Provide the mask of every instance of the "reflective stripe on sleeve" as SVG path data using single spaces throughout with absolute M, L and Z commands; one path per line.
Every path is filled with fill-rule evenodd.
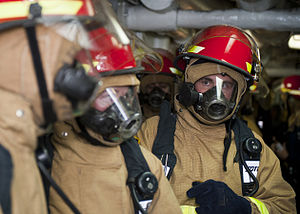
M 252 197 L 248 197 L 251 201 L 252 202 L 256 205 L 259 210 L 261 214 L 269 214 L 268 210 L 263 202 L 259 201 L 259 200 Z
M 197 214 L 195 208 L 197 207 L 195 206 L 184 205 L 180 206 L 181 209 L 183 214 Z

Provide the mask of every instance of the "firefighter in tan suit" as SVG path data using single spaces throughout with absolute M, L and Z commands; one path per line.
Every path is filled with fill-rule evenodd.
M 4 213 L 25 214 L 44 214 L 48 213 L 43 185 L 36 162 L 35 151 L 37 147 L 37 137 L 49 130 L 51 123 L 57 120 L 71 119 L 74 115 L 82 114 L 97 88 L 98 80 L 88 76 L 80 65 L 79 61 L 75 59 L 78 51 L 93 47 L 88 38 L 83 19 L 79 21 L 77 17 L 79 13 L 91 18 L 95 14 L 87 10 L 85 1 L 70 2 L 62 0 L 58 2 L 44 1 L 38 3 L 31 1 L 0 1 L 0 54 L 1 58 L 0 69 L 0 94 L 1 100 L 0 109 L 1 113 L 0 118 L 1 127 L 0 132 L 0 172 L 1 176 L 0 183 L 0 212 Z M 68 20 L 63 16 L 67 14 Z
M 144 116 L 144 120 L 148 118 L 159 114 L 161 104 L 163 100 L 168 100 L 173 105 L 173 98 L 176 91 L 181 78 L 183 73 L 173 67 L 173 62 L 176 56 L 169 51 L 165 49 L 159 48 L 152 49 L 160 54 L 162 58 L 163 62 L 162 70 L 158 73 L 153 72 L 154 66 L 147 66 L 144 64 L 142 64 L 145 70 L 142 74 L 139 74 L 141 83 L 140 87 L 139 100 L 141 104 L 143 116 Z
M 94 43 L 98 46 L 105 47 L 105 51 L 92 53 L 94 65 L 101 76 L 101 84 L 95 100 L 88 111 L 82 116 L 72 120 L 56 123 L 54 127 L 54 133 L 51 141 L 54 147 L 54 154 L 51 171 L 54 178 L 82 214 L 115 213 L 125 214 L 142 213 L 156 214 L 165 213 L 182 213 L 178 201 L 168 181 L 164 175 L 160 161 L 150 152 L 140 147 L 133 137 L 140 127 L 142 118 L 140 107 L 137 97 L 139 83 L 135 73 L 137 69 L 135 60 L 129 45 L 116 44 L 114 36 L 106 33 L 104 29 L 100 28 L 93 33 Z M 52 214 L 61 213 L 67 214 L 72 212 L 53 189 L 50 189 L 49 205 Z M 131 175 L 132 166 L 136 170 L 146 167 L 147 171 L 138 172 L 136 177 Z M 144 181 L 140 182 L 139 178 L 147 174 Z M 143 192 L 142 187 L 147 187 L 147 191 Z M 134 147 L 134 151 L 128 150 L 132 146 Z M 136 161 L 131 162 L 128 158 L 132 158 Z M 110 76 L 106 76 L 108 72 L 113 74 Z
M 279 160 L 256 132 L 252 138 L 245 138 L 246 142 L 240 141 L 244 144 L 238 144 L 236 139 L 242 139 L 245 130 L 250 130 L 242 121 L 235 118 L 239 103 L 248 86 L 252 84 L 254 76 L 259 74 L 260 68 L 259 53 L 253 49 L 254 41 L 240 29 L 230 26 L 219 25 L 207 28 L 196 35 L 185 51 L 178 59 L 185 55 L 185 59 L 190 58 L 185 69 L 185 84 L 180 91 L 175 104 L 177 118 L 174 134 L 174 151 L 177 161 L 170 178 L 170 182 L 177 197 L 184 213 L 223 213 L 296 213 L 295 200 L 295 194 L 290 185 L 282 178 Z M 138 137 L 146 148 L 152 150 L 159 142 L 155 136 L 160 133 L 158 129 L 159 117 L 153 117 L 143 123 L 142 127 L 138 133 Z M 248 144 L 249 158 L 258 157 L 260 159 L 253 159 L 243 165 L 243 171 L 240 170 L 240 164 L 245 156 L 244 152 L 246 148 Z M 168 167 L 168 160 L 164 159 L 163 164 Z M 244 184 L 250 186 L 250 188 L 245 188 Z M 246 165 L 250 172 L 245 171 Z M 236 127 L 237 121 L 241 121 Z M 244 130 L 239 132 L 234 130 Z

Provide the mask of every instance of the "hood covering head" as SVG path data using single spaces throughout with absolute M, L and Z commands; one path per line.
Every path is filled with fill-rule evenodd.
M 160 106 L 164 100 L 170 101 L 173 105 L 174 101 L 173 99 L 176 89 L 176 85 L 181 77 L 182 77 L 182 73 L 173 66 L 173 62 L 175 57 L 171 52 L 165 49 L 158 48 L 153 49 L 161 56 L 163 64 L 161 72 L 157 73 L 152 69 L 148 66 L 145 67 L 145 71 L 140 75 L 141 86 L 140 100 L 143 110 L 143 115 L 147 118 L 152 117 L 150 116 L 158 115 L 160 108 Z
M 170 93 L 173 94 L 174 92 L 174 86 L 173 86 L 175 81 L 173 76 L 164 74 L 163 73 L 160 73 L 156 74 L 148 74 L 142 77 L 141 80 L 141 92 L 144 94 L 148 93 L 147 92 L 147 86 L 152 83 L 165 83 L 169 85 L 170 87 Z
M 163 101 L 163 100 L 167 100 L 173 103 L 173 99 L 176 81 L 175 77 L 173 76 L 162 73 L 157 73 L 159 74 L 148 74 L 142 77 L 141 80 L 141 84 L 140 89 L 141 87 L 140 100 L 142 107 L 143 105 L 144 115 L 146 108 L 149 112 L 152 112 L 151 116 L 156 115 L 159 113 L 160 106 Z M 149 114 L 147 117 L 148 118 Z
M 1 63 L 0 68 L 2 77 L 0 85 L 3 89 L 19 95 L 31 104 L 37 125 L 44 127 L 58 120 L 68 120 L 76 116 L 82 115 L 92 102 L 98 87 L 99 76 L 94 66 L 95 60 L 99 61 L 97 53 L 110 52 L 106 55 L 107 59 L 115 58 L 119 59 L 127 56 L 123 51 L 130 45 L 130 41 L 125 32 L 119 24 L 109 2 L 96 0 L 59 1 L 4 0 L 0 2 L 0 37 Z M 116 52 L 111 51 L 112 46 L 118 46 L 121 50 Z M 129 62 L 123 66 L 134 66 L 130 56 Z M 97 68 L 102 65 L 96 64 Z M 98 44 L 99 39 L 102 43 Z
M 233 105 L 231 109 L 227 114 L 227 116 L 218 120 L 210 120 L 206 117 L 202 115 L 197 111 L 193 105 L 188 107 L 189 111 L 202 122 L 209 125 L 219 124 L 231 118 L 235 112 L 240 101 L 247 88 L 247 84 L 245 79 L 243 75 L 234 70 L 223 65 L 218 64 L 209 62 L 200 63 L 200 64 L 195 63 L 198 59 L 193 59 L 187 67 L 185 74 L 185 82 L 194 84 L 203 77 L 211 75 L 217 75 L 219 74 L 228 76 L 232 78 L 237 84 L 237 89 L 235 98 L 233 101 Z
M 105 145 L 110 146 L 116 146 L 135 135 L 140 127 L 142 120 L 142 115 L 137 96 L 137 92 L 139 84 L 138 80 L 134 74 L 129 74 L 125 75 L 120 75 L 104 77 L 102 79 L 103 84 L 97 94 L 95 101 L 87 112 L 78 119 L 87 129 L 89 135 L 95 138 Z
M 0 38 L 0 55 L 1 59 L 0 70 L 1 75 L 0 86 L 6 90 L 13 92 L 19 95 L 30 102 L 32 104 L 36 122 L 38 126 L 44 123 L 42 104 L 31 55 L 25 31 L 23 27 L 20 27 L 2 32 Z M 73 115 L 71 102 L 62 94 L 54 91 L 54 80 L 57 73 L 64 64 L 72 64 L 76 53 L 81 47 L 57 34 L 53 29 L 40 25 L 36 28 L 39 47 L 44 69 L 45 78 L 50 99 L 54 100 L 53 107 L 58 119 L 63 120 L 72 118 Z

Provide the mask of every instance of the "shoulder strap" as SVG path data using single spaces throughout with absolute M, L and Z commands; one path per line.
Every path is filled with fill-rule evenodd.
M 147 213 L 147 209 L 150 205 L 153 199 L 155 193 L 158 187 L 158 182 L 155 176 L 152 174 L 138 144 L 136 139 L 132 138 L 121 144 L 121 148 L 125 161 L 128 172 L 128 176 L 127 183 L 131 192 L 132 197 L 135 208 L 135 214 L 140 213 L 145 214 Z
M 47 200 L 48 209 L 48 213 L 50 213 L 49 206 L 49 202 L 48 198 L 49 196 L 49 192 L 50 184 L 58 194 L 67 205 L 73 212 L 75 214 L 80 214 L 80 212 L 77 208 L 63 191 L 57 184 L 51 176 L 50 172 L 51 172 L 52 163 L 53 157 L 53 151 L 54 149 L 52 144 L 51 143 L 51 135 L 45 135 L 38 138 L 38 147 L 36 151 L 36 160 L 41 173 L 42 179 Z
M 25 25 L 24 25 L 29 46 L 32 58 L 33 65 L 37 80 L 40 96 L 41 96 L 42 104 L 43 115 L 45 119 L 45 124 L 42 126 L 46 127 L 52 122 L 56 121 L 57 117 L 55 112 L 53 109 L 53 103 L 49 96 L 47 88 L 46 80 L 44 71 L 38 42 L 36 32 L 35 22 L 34 19 L 38 16 L 39 16 L 41 11 L 41 7 L 36 3 L 37 4 L 31 4 L 30 7 L 30 12 L 33 17 L 33 19 Z
M 51 173 L 52 164 L 53 156 L 53 152 L 54 148 L 52 144 L 51 143 L 51 135 L 53 134 L 44 134 L 46 135 L 39 136 L 38 139 L 38 146 L 35 152 L 37 161 L 38 163 L 41 162 L 47 170 Z M 45 192 L 47 201 L 47 204 L 49 201 L 49 193 L 50 187 L 51 185 L 46 176 L 42 173 L 41 173 L 42 180 L 44 187 Z M 41 169 L 39 170 L 42 172 Z
M 11 214 L 11 183 L 13 176 L 13 165 L 11 157 L 9 151 L 0 144 L 0 194 L 0 206 L 3 212 L 3 214 Z
M 164 167 L 165 173 L 165 174 L 169 180 L 170 178 L 177 161 L 176 157 L 174 153 L 174 136 L 176 125 L 176 114 L 172 113 L 171 110 L 171 106 L 170 102 L 166 101 L 163 101 L 160 108 L 160 113 L 159 115 L 160 117 L 158 125 L 157 133 L 152 149 L 152 153 L 157 156 L 156 157 L 160 159 Z
M 236 118 L 233 123 L 232 128 L 234 132 L 234 136 L 237 150 L 237 154 L 235 160 L 238 158 L 242 183 L 242 191 L 244 196 L 251 196 L 258 190 L 259 186 L 258 180 L 256 178 L 259 166 L 260 160 L 260 153 L 262 149 L 262 146 L 258 139 L 254 137 L 251 129 L 247 126 L 246 122 L 238 118 Z

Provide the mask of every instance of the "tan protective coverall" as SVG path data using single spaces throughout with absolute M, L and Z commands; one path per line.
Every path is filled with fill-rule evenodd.
M 19 95 L 0 89 L 0 95 L 1 99 L 0 106 L 0 144 L 7 149 L 11 156 L 13 165 L 13 177 L 11 185 L 11 198 L 12 214 L 47 214 L 45 194 L 40 175 L 35 158 L 35 150 L 37 146 L 37 141 L 38 131 L 33 119 L 32 106 L 24 98 Z
M 12 214 L 48 214 L 47 209 L 45 196 L 41 178 L 35 159 L 35 152 L 37 145 L 37 137 L 43 134 L 44 130 L 39 129 L 40 125 L 44 124 L 44 120 L 40 94 L 31 54 L 25 30 L 22 26 L 7 30 L 1 31 L 0 42 L 0 95 L 1 99 L 0 110 L 1 127 L 0 140 L 0 144 L 6 148 L 12 157 L 13 167 L 13 171 L 11 187 Z M 64 120 L 72 117 L 72 106 L 65 96 L 53 91 L 54 83 L 54 79 L 58 71 L 64 64 L 73 62 L 73 57 L 78 49 L 78 46 L 67 40 L 55 32 L 55 28 L 46 27 L 42 25 L 36 25 L 36 32 L 43 65 L 45 78 L 49 95 L 52 101 L 57 117 Z
M 242 192 L 239 164 L 233 162 L 236 152 L 236 147 L 233 140 L 228 153 L 227 162 L 227 172 L 223 171 L 223 162 L 222 160 L 224 149 L 225 125 L 209 126 L 201 124 L 195 120 L 191 114 L 186 109 L 182 108 L 176 103 L 177 116 L 176 129 L 174 139 L 175 154 L 177 158 L 177 162 L 170 180 L 173 189 L 179 201 L 180 205 L 189 205 L 198 206 L 195 202 L 195 198 L 188 198 L 186 193 L 192 186 L 192 181 L 204 181 L 211 179 L 224 182 L 237 194 L 241 196 Z M 256 138 L 262 143 L 263 148 L 261 154 L 260 164 L 258 172 L 258 179 L 260 186 L 258 190 L 253 197 L 264 203 L 270 213 L 296 213 L 295 200 L 295 194 L 291 186 L 283 179 L 281 174 L 280 163 L 276 156 L 264 142 L 260 136 L 254 133 Z M 149 119 L 144 122 L 141 129 L 138 133 L 138 137 L 141 141 L 141 145 L 147 148 L 151 151 L 152 147 L 157 131 L 159 117 L 157 116 Z M 251 203 L 252 213 L 260 213 L 255 204 Z M 234 135 L 232 131 L 232 139 L 234 139 Z
M 134 210 L 133 203 L 129 189 L 126 184 L 127 176 L 127 170 L 123 155 L 119 146 L 95 146 L 91 144 L 77 134 L 79 130 L 77 123 L 73 121 L 55 124 L 52 142 L 55 148 L 52 169 L 52 176 L 82 214 L 113 214 L 117 213 L 128 214 L 133 214 Z M 153 201 L 148 210 L 148 214 L 177 213 L 181 213 L 180 207 L 178 202 L 167 179 L 165 178 L 161 164 L 159 160 L 154 155 L 143 148 L 141 148 L 147 162 L 151 171 L 157 177 L 159 184 L 158 189 L 154 196 Z M 72 212 L 52 188 L 50 190 L 50 210 L 52 214 L 71 214 Z

